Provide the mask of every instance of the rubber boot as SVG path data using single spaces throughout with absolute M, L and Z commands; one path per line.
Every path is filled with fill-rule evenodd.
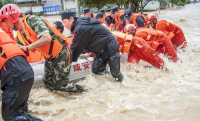
M 96 74 L 101 75 L 110 75 L 110 71 L 109 71 L 106 69 L 102 70 L 104 71 L 100 71 Z
M 62 91 L 71 92 L 81 92 L 86 91 L 83 86 L 81 86 L 71 82 L 68 82 L 65 89 Z
M 24 112 L 28 113 L 28 104 L 27 102 L 24 106 Z
M 30 114 L 26 113 L 21 110 L 19 110 L 18 115 L 13 118 L 10 118 L 9 120 L 9 118 L 4 121 L 44 121 Z
M 121 73 L 118 75 L 119 76 L 115 78 L 116 81 L 121 82 L 122 82 L 124 77 L 123 76 Z
M 25 112 L 25 116 L 31 120 L 32 121 L 44 121 L 30 114 L 26 113 Z

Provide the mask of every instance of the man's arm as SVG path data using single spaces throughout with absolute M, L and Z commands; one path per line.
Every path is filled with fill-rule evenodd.
M 26 47 L 27 46 L 21 46 L 19 47 L 23 50 L 26 50 L 28 46 L 28 48 L 29 50 L 37 48 L 42 46 L 50 42 L 51 42 L 51 37 L 49 33 L 49 29 L 46 24 L 43 20 L 43 19 L 37 16 L 30 16 L 30 18 L 28 18 L 27 22 L 28 24 L 31 28 L 36 34 L 39 39 L 39 40 L 33 43 L 32 43 Z
M 91 27 L 83 26 L 85 27 L 80 27 L 80 29 L 76 29 L 75 32 L 74 38 L 72 42 L 72 46 L 71 44 L 70 48 L 72 52 L 72 61 L 75 62 L 77 61 L 79 56 L 87 46 L 90 40 L 90 35 L 91 37 L 93 33 L 91 31 Z M 80 31 L 77 31 L 78 30 Z
M 51 35 L 50 37 L 49 33 L 44 33 L 46 34 L 41 35 L 40 39 L 37 41 L 27 46 L 17 45 L 24 51 L 26 51 L 27 47 L 28 49 L 29 50 L 34 49 L 42 46 L 50 42 L 51 42 Z
M 41 35 L 40 39 L 37 41 L 33 43 L 28 46 L 28 49 L 31 49 L 29 50 L 34 49 L 40 47 L 46 44 L 51 42 L 51 37 L 49 33 L 43 33 L 45 34 Z

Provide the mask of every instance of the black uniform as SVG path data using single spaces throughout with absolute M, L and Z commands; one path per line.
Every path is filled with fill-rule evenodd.
M 107 23 L 110 27 L 110 25 L 112 22 L 112 17 L 110 16 L 109 16 L 105 17 L 106 24 Z
M 75 18 L 75 21 L 73 22 L 71 30 L 74 34 L 74 38 L 71 46 L 72 54 L 72 62 L 76 62 L 79 56 L 83 51 L 85 49 L 96 54 L 95 58 L 94 58 L 92 71 L 96 74 L 101 74 L 106 71 L 105 70 L 107 62 L 109 62 L 111 73 L 112 75 L 116 80 L 121 82 L 123 80 L 123 76 L 120 72 L 119 44 L 117 42 L 115 38 L 111 32 L 106 28 L 104 26 L 100 25 L 100 21 L 96 19 L 84 17 L 80 18 Z
M 3 67 L 2 66 L 0 74 L 1 73 L 0 77 L 1 81 L 1 90 L 3 90 L 2 99 L 2 118 L 6 121 L 28 121 L 32 120 L 41 121 L 40 119 L 31 115 L 26 113 L 27 111 L 27 103 L 30 91 L 32 87 L 34 80 L 34 73 L 30 65 L 27 61 L 23 56 L 16 56 L 12 58 L 8 60 L 7 60 Z M 4 70 L 4 67 L 5 67 L 6 70 Z M 2 51 L 1 47 L 0 50 L 1 51 Z
M 94 14 L 90 13 L 91 14 L 91 18 L 94 18 Z
M 138 25 L 139 28 L 144 27 L 145 20 L 140 16 L 139 15 L 136 19 L 136 21 Z

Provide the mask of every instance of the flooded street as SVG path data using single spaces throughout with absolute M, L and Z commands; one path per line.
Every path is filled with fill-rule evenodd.
M 162 70 L 154 68 L 143 68 L 148 64 L 141 61 L 139 65 L 130 64 L 125 61 L 126 57 L 122 58 L 121 65 L 121 71 L 124 76 L 124 81 L 121 83 L 116 82 L 111 76 L 98 76 L 93 74 L 87 75 L 85 79 L 77 83 L 81 85 L 86 85 L 88 91 L 83 93 L 74 93 L 54 92 L 50 91 L 44 87 L 33 88 L 30 94 L 29 103 L 29 112 L 34 115 L 46 121 L 200 121 L 200 27 L 200 3 L 194 4 L 190 4 L 180 9 L 174 10 L 163 10 L 159 16 L 160 19 L 164 19 L 171 20 L 182 28 L 189 46 L 184 51 L 179 49 L 177 51 L 179 59 L 177 63 L 170 62 L 165 56 L 161 55 L 165 62 L 165 68 Z M 49 16 L 45 18 L 51 22 L 57 20 L 61 20 L 60 16 L 56 16 L 56 19 Z M 65 30 L 65 35 L 68 34 Z

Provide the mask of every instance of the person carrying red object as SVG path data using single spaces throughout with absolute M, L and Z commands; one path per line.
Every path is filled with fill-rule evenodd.
M 165 55 L 174 62 L 177 62 L 178 59 L 177 54 L 172 44 L 172 43 L 168 37 L 161 31 L 148 28 L 139 28 L 137 29 L 133 27 L 129 27 L 132 26 L 132 23 L 131 25 L 127 25 L 124 29 L 125 32 L 129 31 L 134 36 L 142 38 L 146 41 L 147 41 L 150 46 L 158 52 L 156 53 L 163 53 Z
M 112 33 L 116 38 L 120 46 L 120 51 L 123 53 L 129 53 L 127 62 L 132 63 L 138 64 L 140 60 L 146 61 L 147 62 L 151 64 L 155 67 L 159 68 L 163 68 L 164 64 L 164 62 L 162 58 L 158 56 L 158 55 L 154 49 L 142 38 L 133 36 L 130 32 L 125 30 L 127 34 L 126 34 L 119 32 L 112 32 Z M 132 27 L 136 28 L 135 27 L 134 25 L 130 26 L 129 25 L 129 29 Z M 132 31 L 132 29 L 130 30 L 131 31 Z
M 187 46 L 187 42 L 185 38 L 184 34 L 182 30 L 179 26 L 172 22 L 167 20 L 162 19 L 160 20 L 159 21 L 154 13 L 151 13 L 146 16 L 146 24 L 150 25 L 153 29 L 162 31 L 170 38 L 172 43 L 173 43 L 174 47 L 176 48 L 180 46 L 182 48 L 188 47 Z

